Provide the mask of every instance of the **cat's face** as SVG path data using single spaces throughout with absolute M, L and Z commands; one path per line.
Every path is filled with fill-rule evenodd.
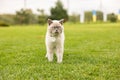
M 64 20 L 63 19 L 61 20 L 54 20 L 48 19 L 48 30 L 50 34 L 57 35 L 61 34 L 63 31 L 63 25 L 62 25 Z

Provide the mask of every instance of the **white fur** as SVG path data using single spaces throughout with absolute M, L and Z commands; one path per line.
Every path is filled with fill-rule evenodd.
M 53 54 L 56 53 L 57 58 L 57 62 L 60 63 L 61 63 L 63 59 L 64 45 L 64 29 L 62 25 L 61 25 L 63 29 L 62 33 L 57 36 L 52 35 L 54 36 L 50 36 L 53 34 L 49 33 L 49 25 L 48 28 L 46 35 L 46 40 L 45 38 L 46 42 L 45 40 L 46 45 L 46 48 L 47 52 L 46 57 L 49 59 L 47 60 L 51 62 L 52 60 L 53 62 Z M 55 22 L 59 22 L 57 21 L 52 21 Z

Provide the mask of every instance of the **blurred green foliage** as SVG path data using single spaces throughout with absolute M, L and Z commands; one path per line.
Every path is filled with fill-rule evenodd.
M 62 19 L 68 20 L 68 17 L 67 10 L 64 9 L 63 6 L 62 2 L 59 0 L 56 2 L 56 5 L 53 9 L 52 7 L 50 11 L 51 15 L 50 14 L 49 18 L 57 20 Z
M 15 19 L 15 23 L 18 24 L 33 24 L 37 22 L 37 20 L 31 9 L 24 9 L 26 10 L 22 9 L 21 10 L 16 12 Z
M 70 21 L 68 22 L 76 23 L 80 21 L 80 14 L 74 13 L 70 15 L 69 16 L 66 9 L 64 9 L 64 7 L 61 1 L 60 0 L 56 0 L 58 1 L 56 3 L 54 8 L 53 6 L 50 10 L 50 15 L 45 14 L 44 10 L 42 9 L 38 9 L 37 12 L 38 10 L 38 14 L 34 14 L 32 10 L 30 9 L 21 9 L 18 11 L 16 11 L 16 14 L 1 14 L 0 17 L 0 26 L 6 26 L 20 24 L 18 25 L 23 24 L 39 24 L 43 25 L 46 24 L 48 18 L 54 19 L 57 20 L 61 19 L 65 19 L 65 21 Z M 93 21 L 92 18 L 92 11 L 86 11 L 84 12 L 85 20 L 84 18 L 85 22 L 87 22 L 88 23 Z M 111 13 L 107 15 L 107 20 L 111 22 L 117 22 L 117 15 L 113 13 Z M 96 14 L 97 22 L 103 22 L 103 12 L 99 11 L 96 11 Z
M 93 16 L 92 11 L 87 11 L 83 14 L 85 14 L 85 22 L 92 22 L 93 21 L 92 16 Z M 97 21 L 103 21 L 103 12 L 99 11 L 96 11 L 96 15 Z
M 75 13 L 71 14 L 73 15 L 69 15 L 69 22 L 76 23 L 80 21 L 80 15 Z
M 113 14 L 115 13 L 112 13 L 108 14 L 108 21 L 113 22 L 117 22 L 117 15 Z
M 38 14 L 38 23 L 42 25 L 44 25 L 47 21 L 48 15 L 45 14 L 43 9 L 40 10 L 39 8 L 38 11 L 40 14 L 39 16 Z

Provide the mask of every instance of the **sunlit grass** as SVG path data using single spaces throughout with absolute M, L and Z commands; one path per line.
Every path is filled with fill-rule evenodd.
M 77 24 L 67 23 L 63 26 L 65 26 L 65 37 L 66 35 L 65 46 L 64 59 L 62 64 L 57 64 L 56 61 L 56 57 L 54 57 L 54 61 L 50 64 L 45 57 L 46 52 L 44 39 L 46 31 L 46 25 L 42 26 L 37 25 L 29 26 L 21 26 L 23 27 L 17 26 L 13 26 L 6 28 L 0 27 L 0 80 L 119 80 L 120 78 L 120 72 L 119 74 L 120 68 L 120 25 L 119 23 L 89 24 Z

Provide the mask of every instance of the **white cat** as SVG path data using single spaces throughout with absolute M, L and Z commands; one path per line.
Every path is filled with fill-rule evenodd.
M 62 24 L 63 24 L 64 20 L 65 19 L 58 20 L 54 20 L 48 19 L 48 25 L 45 42 L 46 44 L 46 48 L 47 52 L 46 57 L 49 59 L 47 60 L 51 62 L 52 60 L 53 62 L 53 54 L 56 53 L 57 58 L 57 62 L 60 63 L 62 62 L 64 49 L 64 28 Z

